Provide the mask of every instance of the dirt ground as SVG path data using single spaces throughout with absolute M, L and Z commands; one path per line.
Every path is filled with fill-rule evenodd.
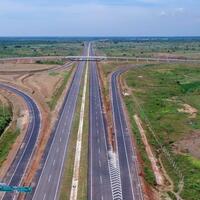
M 55 65 L 35 64 L 26 64 L 10 63 L 6 63 L 4 64 L 0 64 L 0 71 L 23 71 L 27 70 L 25 71 L 29 70 L 32 71 L 36 70 L 49 69 L 53 67 L 55 67 Z
M 189 134 L 183 138 L 183 139 L 179 141 L 174 144 L 174 151 L 178 153 L 188 153 L 197 158 L 198 159 L 200 159 L 200 132 L 193 132 Z
M 200 132 L 198 131 L 196 132 L 192 132 L 189 134 L 188 134 L 182 139 L 174 144 L 174 151 L 178 153 L 188 153 L 197 158 L 198 159 L 200 159 Z M 189 118 L 192 119 L 196 118 L 198 111 L 197 109 L 187 104 L 181 104 L 182 108 L 178 109 L 179 112 L 185 113 L 189 115 L 188 119 Z

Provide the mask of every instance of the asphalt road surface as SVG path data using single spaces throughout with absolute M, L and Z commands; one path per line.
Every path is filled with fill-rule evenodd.
M 100 91 L 99 78 L 98 78 L 96 62 L 89 62 L 90 72 L 90 126 L 89 149 L 89 164 L 88 187 L 88 199 L 93 200 L 111 200 L 112 198 L 111 185 L 109 172 L 108 157 L 108 146 L 106 138 L 106 129 L 105 122 L 103 116 L 103 111 L 101 98 Z M 89 55 L 93 54 L 92 47 Z
M 16 157 L 11 166 L 5 179 L 5 182 L 9 185 L 13 186 L 17 186 L 19 185 L 24 174 L 26 170 L 28 164 L 31 158 L 35 148 L 35 145 L 37 141 L 41 122 L 39 110 L 36 104 L 32 99 L 32 98 L 23 92 L 13 87 L 7 85 L 1 84 L 0 83 L 0 88 L 1 88 L 5 89 L 22 97 L 25 101 L 27 105 L 29 112 L 30 117 L 29 118 L 29 123 L 26 135 L 23 142 L 23 145 L 17 153 Z M 2 199 L 5 200 L 12 200 L 14 197 L 14 193 L 6 193 Z
M 143 198 L 139 177 L 137 161 L 136 154 L 134 150 L 133 145 L 131 141 L 130 133 L 128 131 L 127 124 L 125 119 L 125 115 L 122 106 L 122 101 L 118 87 L 118 82 L 117 77 L 125 70 L 121 70 L 114 72 L 111 77 L 111 87 L 112 103 L 112 107 L 114 119 L 115 128 L 116 132 L 117 146 L 119 161 L 120 170 L 121 178 L 122 192 L 123 200 L 142 200 Z
M 80 88 L 81 81 L 85 66 L 85 62 L 80 62 L 77 67 L 75 75 L 70 88 L 64 102 L 62 111 L 56 127 L 54 137 L 49 150 L 47 153 L 48 154 L 44 165 L 37 185 L 35 191 L 33 198 L 35 200 L 55 200 L 59 198 L 59 191 L 62 177 L 64 169 L 64 164 L 66 159 L 67 151 L 68 141 L 72 126 L 78 96 Z M 86 55 L 88 50 L 85 46 L 83 54 Z

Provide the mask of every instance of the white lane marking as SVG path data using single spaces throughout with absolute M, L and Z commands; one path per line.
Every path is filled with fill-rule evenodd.
M 48 179 L 49 184 L 50 183 L 52 175 L 50 175 Z
M 55 193 L 54 198 L 54 200 L 58 199 L 57 198 L 59 187 L 60 182 L 62 173 L 62 170 L 63 168 L 66 155 L 68 143 L 69 137 L 69 133 L 67 136 L 67 141 L 65 145 L 64 153 L 62 157 L 62 161 L 61 168 L 59 175 L 57 184 Z M 73 117 L 74 115 L 76 106 L 74 106 L 73 109 L 72 114 L 73 112 L 73 116 L 71 117 L 69 125 L 70 129 L 71 130 L 73 118 L 75 117 Z M 77 81 L 76 79 L 76 85 L 77 83 L 80 89 L 80 87 L 81 79 L 79 80 Z M 78 95 L 75 96 L 74 94 L 75 98 L 74 100 L 77 104 Z M 79 83 L 77 82 L 79 81 Z
M 57 147 L 56 153 L 60 152 L 59 151 L 59 147 Z
M 62 138 L 60 136 L 60 142 L 62 142 Z
M 104 140 L 104 143 L 106 151 L 107 152 L 108 152 L 108 149 L 106 141 L 106 137 L 105 128 L 106 130 L 103 118 L 103 114 L 104 112 L 102 108 L 101 101 L 101 97 L 100 92 L 101 91 L 97 90 L 97 95 L 98 93 L 97 97 L 98 101 L 97 107 L 100 108 L 101 108 L 100 119 L 100 123 L 102 124 L 103 128 L 103 132 L 102 132 Z M 109 158 L 108 153 L 107 153 L 106 154 L 107 160 L 107 164 L 109 169 L 110 181 L 110 186 L 111 184 L 111 177 L 110 173 L 109 162 L 108 164 Z M 99 88 L 100 83 L 98 77 L 97 73 L 96 76 L 96 80 Z M 112 199 L 114 199 L 113 194 L 112 192 Z M 97 131 L 97 134 L 99 134 L 99 131 Z
M 111 186 L 113 199 L 117 198 L 121 200 L 123 199 L 122 191 L 121 174 L 119 162 L 118 143 L 117 133 L 116 127 L 115 116 L 113 100 L 112 80 L 112 75 L 111 77 L 110 83 L 110 89 L 112 106 L 113 120 L 115 130 L 116 146 L 116 155 L 115 153 L 111 151 L 109 152 L 110 156 L 109 155 L 110 159 L 108 162 L 109 164 L 110 177 L 111 181 Z
M 43 199 L 44 200 L 46 199 L 46 194 L 45 192 Z
M 99 155 L 101 152 L 100 147 L 99 149 Z
M 55 164 L 55 159 L 53 162 L 53 167 Z
M 101 196 L 101 200 L 104 200 L 103 196 Z
M 135 197 L 133 189 L 133 185 L 131 177 L 132 177 L 131 175 L 129 163 L 127 150 L 124 136 L 123 131 L 122 119 L 120 114 L 119 103 L 120 102 L 116 101 L 117 103 L 117 108 L 119 116 L 120 123 L 120 127 L 122 135 L 123 141 L 123 145 L 125 150 L 125 154 L 128 170 L 129 175 L 129 179 L 131 186 L 131 190 L 133 199 L 135 199 Z M 117 91 L 116 84 L 115 87 L 116 91 Z M 113 110 L 114 112 L 114 109 Z
M 99 137 L 97 140 L 97 141 L 99 145 Z
M 38 198 L 36 197 L 41 184 L 41 182 L 44 172 L 45 174 L 45 169 L 50 159 L 49 159 L 51 154 L 54 149 L 52 148 L 55 146 L 55 142 L 57 138 L 56 136 L 59 134 L 58 130 L 62 121 L 63 120 L 59 120 L 58 122 L 58 126 L 57 124 L 55 132 L 56 133 L 51 144 L 50 149 L 49 151 L 44 165 L 38 182 L 35 192 L 33 196 L 33 200 L 34 199 Z M 66 113 L 66 111 L 68 107 L 69 98 L 65 101 L 64 107 L 61 113 L 60 119 L 62 119 Z M 64 158 L 66 154 L 66 148 L 68 141 L 69 136 L 68 135 L 67 140 L 65 147 L 63 156 L 62 165 L 61 167 L 63 168 L 64 162 Z M 57 183 L 56 189 L 55 196 L 54 194 L 54 199 L 56 198 L 58 190 L 58 185 Z M 69 126 L 71 127 L 72 123 L 73 116 L 70 120 Z M 60 169 L 60 173 L 58 179 L 58 184 L 61 176 L 62 169 L 61 171 Z M 70 92 L 74 86 L 72 83 L 72 86 L 70 90 L 68 91 Z M 79 97 L 75 96 L 75 102 L 77 102 L 77 98 Z M 75 109 L 75 105 L 73 108 L 73 112 L 71 113 L 74 113 Z M 80 86 L 80 81 L 79 84 Z
M 102 184 L 103 183 L 102 180 L 102 176 L 100 174 L 100 183 Z
M 34 113 L 34 110 L 32 105 L 29 100 L 28 101 L 26 96 L 28 96 L 31 100 L 32 98 L 27 94 L 23 93 L 24 92 L 17 89 L 20 93 L 21 92 L 26 95 L 24 96 L 23 94 L 23 96 L 27 103 L 30 107 L 31 111 L 29 110 L 30 119 L 33 119 L 33 122 L 34 126 L 32 126 L 31 133 L 22 154 L 20 159 L 11 178 L 9 182 L 10 183 L 14 176 L 19 165 L 20 164 L 23 157 L 25 153 L 30 141 L 32 136 L 35 124 L 35 118 L 31 113 Z M 36 144 L 35 144 L 32 152 L 31 153 L 30 157 L 26 166 L 24 172 L 22 176 L 19 184 L 17 185 L 21 185 L 23 178 L 31 160 L 30 158 L 32 158 L 34 151 L 35 147 L 36 149 Z M 37 104 L 34 102 L 39 112 L 40 122 L 38 134 L 36 139 L 36 143 L 37 142 L 39 134 L 41 130 L 41 117 L 42 115 L 40 110 Z M 16 89 L 16 88 L 9 86 L 9 88 L 14 89 L 12 88 Z M 3 198 L 5 194 L 5 192 L 2 197 Z
M 101 169 L 101 161 L 99 159 L 99 166 Z

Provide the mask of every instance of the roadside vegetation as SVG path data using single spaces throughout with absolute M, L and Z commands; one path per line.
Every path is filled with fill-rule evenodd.
M 65 88 L 72 73 L 73 69 L 74 68 L 70 69 L 72 70 L 66 71 L 61 74 L 63 77 L 62 83 L 60 85 L 55 91 L 50 101 L 48 102 L 47 102 L 49 106 L 50 109 L 53 110 L 54 110 L 60 97 L 62 94 Z M 52 72 L 48 75 L 53 76 L 61 75 L 58 73 Z
M 2 105 L 0 107 L 0 135 L 2 135 L 2 134 L 7 126 L 8 126 L 11 120 L 11 112 L 9 108 Z
M 17 130 L 9 129 L 7 131 L 2 134 L 4 135 L 1 135 L 0 140 L 0 167 L 1 167 L 3 163 L 6 159 L 8 155 L 13 143 L 17 140 L 16 139 L 20 132 L 17 128 Z
M 162 64 L 158 65 L 148 65 L 131 70 L 124 74 L 123 77 L 125 79 L 128 86 L 129 96 L 124 97 L 125 102 L 128 109 L 133 131 L 137 140 L 137 144 L 144 166 L 145 179 L 152 185 L 155 186 L 155 179 L 151 169 L 149 161 L 147 157 L 137 128 L 133 116 L 137 113 L 141 117 L 146 131 L 148 140 L 157 158 L 160 158 L 167 172 L 174 184 L 174 192 L 180 192 L 181 197 L 186 200 L 198 200 L 200 196 L 200 159 L 199 154 L 195 151 L 198 151 L 200 143 L 198 139 L 200 135 L 200 116 L 199 112 L 200 108 L 200 86 L 199 82 L 200 78 L 200 69 L 198 65 L 192 64 L 188 65 L 182 64 Z M 169 151 L 177 169 L 174 168 L 165 155 L 156 140 L 157 140 Z M 183 190 L 180 189 L 180 173 L 184 177 Z M 189 105 L 189 110 L 185 109 L 185 105 Z M 149 127 L 153 130 L 154 136 L 150 130 Z M 171 192 L 169 196 L 174 196 Z
M 10 38 L 0 38 L 0 58 L 15 57 L 27 57 L 48 56 L 66 56 L 79 55 L 82 50 L 83 44 L 83 42 L 78 39 L 62 38 Z
M 50 61 L 50 60 L 43 61 L 39 60 L 40 61 L 36 61 L 36 64 L 40 64 L 51 65 L 64 65 L 65 62 L 61 60 L 54 60 Z
M 8 126 L 11 121 L 12 116 L 12 112 L 11 112 L 10 108 L 6 107 L 3 107 L 1 104 L 0 109 L 0 167 L 1 167 L 3 163 L 6 159 L 12 145 L 15 141 L 17 137 L 19 134 L 19 130 L 15 130 L 12 128 L 8 128 L 5 132 L 5 130 Z
M 104 53 L 108 56 L 121 56 L 144 57 L 170 56 L 192 58 L 200 59 L 200 54 L 199 56 L 200 48 L 200 39 L 198 38 L 186 38 L 188 39 L 173 38 L 169 39 L 165 38 L 135 38 L 121 39 L 113 38 L 113 39 L 102 41 L 96 42 L 96 48 L 98 53 L 103 55 Z

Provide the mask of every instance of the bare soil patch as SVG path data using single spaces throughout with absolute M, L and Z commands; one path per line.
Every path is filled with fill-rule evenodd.
M 186 135 L 183 139 L 177 142 L 173 145 L 173 148 L 176 153 L 188 153 L 195 157 L 195 158 L 200 159 L 200 132 L 191 132 L 191 133 Z
M 182 104 L 183 108 L 177 110 L 180 112 L 189 114 L 191 116 L 188 118 L 196 118 L 196 115 L 198 111 L 197 109 L 187 104 Z
M 145 131 L 142 126 L 142 123 L 140 119 L 136 114 L 134 117 L 135 120 L 141 135 L 142 140 L 145 146 L 146 151 L 148 156 L 151 163 L 152 168 L 156 179 L 157 184 L 161 186 L 164 185 L 164 178 L 158 165 L 157 166 L 158 161 L 155 156 L 154 156 L 150 146 L 147 139 L 145 132 Z
M 61 83 L 63 79 L 63 76 L 59 75 L 55 76 L 50 76 L 50 75 L 46 73 L 42 73 L 40 74 L 36 74 L 29 77 L 24 77 L 26 78 L 22 79 L 23 84 L 28 87 L 33 89 L 35 94 L 36 93 L 37 93 L 45 99 L 45 101 L 48 101 L 51 97 L 52 96 L 54 91 L 58 88 Z
M 20 71 L 18 72 L 23 71 L 30 71 L 28 70 L 32 71 L 37 70 L 49 69 L 53 67 L 55 67 L 55 65 L 51 65 L 37 64 L 26 64 L 10 63 L 6 63 L 4 64 L 0 64 L 0 71 Z

